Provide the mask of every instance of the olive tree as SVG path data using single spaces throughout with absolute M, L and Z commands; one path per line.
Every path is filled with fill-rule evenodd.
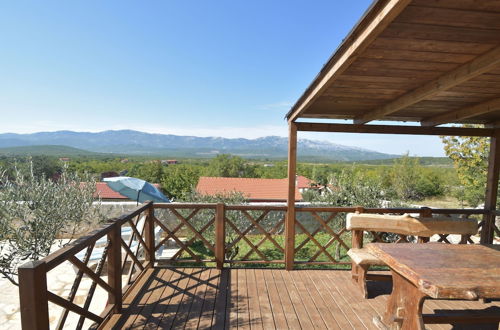
M 95 188 L 95 181 L 86 176 L 83 184 L 78 176 L 63 171 L 57 181 L 49 179 L 43 176 L 35 176 L 32 165 L 29 171 L 23 172 L 16 169 L 14 176 L 10 178 L 0 173 L 0 273 L 16 285 L 17 267 L 27 261 L 41 259 L 49 254 L 52 246 L 61 238 L 72 238 L 81 231 L 88 230 L 102 219 L 99 208 L 93 205 Z
M 459 190 L 457 197 L 466 201 L 471 206 L 475 207 L 484 201 L 485 190 L 486 188 L 487 166 L 489 151 L 489 142 L 488 138 L 482 137 L 462 137 L 452 136 L 450 137 L 441 137 L 446 155 L 452 160 L 457 171 L 458 177 L 463 189 Z M 477 125 L 463 125 L 463 127 L 480 127 Z

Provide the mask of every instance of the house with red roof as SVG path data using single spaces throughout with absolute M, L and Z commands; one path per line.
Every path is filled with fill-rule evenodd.
M 240 192 L 246 197 L 249 202 L 286 202 L 288 193 L 288 183 L 287 179 L 274 179 L 252 178 L 213 177 L 200 177 L 196 189 L 197 192 L 203 195 L 207 195 L 226 194 L 236 192 Z M 296 178 L 298 182 L 295 193 L 295 201 L 302 201 L 302 192 L 311 186 L 311 180 L 300 176 Z

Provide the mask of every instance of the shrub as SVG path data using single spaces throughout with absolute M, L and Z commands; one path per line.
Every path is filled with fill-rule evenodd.
M 16 170 L 13 178 L 9 178 L 4 175 L 0 175 L 1 188 L 0 195 L 0 273 L 16 285 L 17 266 L 26 261 L 41 259 L 50 253 L 51 246 L 55 243 L 57 238 L 63 236 L 72 237 L 85 226 L 101 220 L 99 208 L 93 206 L 95 186 L 95 182 L 86 177 L 86 184 L 81 184 L 79 178 L 74 175 L 63 172 L 58 180 L 54 181 L 43 176 L 35 176 L 32 165 L 28 175 Z

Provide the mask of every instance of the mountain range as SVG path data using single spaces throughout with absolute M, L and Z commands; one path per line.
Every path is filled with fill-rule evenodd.
M 34 152 L 39 148 L 51 146 L 50 150 L 60 150 L 60 156 L 64 156 L 64 152 L 70 150 L 62 148 L 57 148 L 53 146 L 64 146 L 81 149 L 81 155 L 86 152 L 127 155 L 147 156 L 192 157 L 199 158 L 210 157 L 222 153 L 229 153 L 247 158 L 272 159 L 281 159 L 287 157 L 288 139 L 284 137 L 270 136 L 254 139 L 211 137 L 181 136 L 166 134 L 154 134 L 130 130 L 111 130 L 96 133 L 67 131 L 42 132 L 27 134 L 5 133 L 0 135 L 0 153 L 22 154 L 24 150 Z M 299 139 L 298 144 L 298 154 L 300 159 L 340 161 L 372 160 L 393 158 L 398 156 L 355 147 L 350 147 L 326 141 Z M 72 154 L 79 154 L 74 149 Z

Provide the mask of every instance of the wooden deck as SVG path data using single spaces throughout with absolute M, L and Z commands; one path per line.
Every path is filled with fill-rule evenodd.
M 369 299 L 363 299 L 354 285 L 350 282 L 350 271 L 316 270 L 297 270 L 288 272 L 281 269 L 226 269 L 222 271 L 204 268 L 154 268 L 147 271 L 124 302 L 123 314 L 116 314 L 101 328 L 108 329 L 121 329 L 126 328 L 143 329 L 169 328 L 204 329 L 212 328 L 271 329 L 375 329 L 371 318 L 384 312 L 386 300 L 391 289 L 390 283 L 378 282 L 369 283 Z M 481 302 L 427 300 L 424 304 L 424 313 L 443 312 L 459 309 L 468 309 L 475 310 L 489 308 L 498 313 L 500 309 L 500 302 L 485 304 Z M 428 329 L 492 329 L 484 326 L 473 325 L 457 327 L 441 324 L 427 325 Z

